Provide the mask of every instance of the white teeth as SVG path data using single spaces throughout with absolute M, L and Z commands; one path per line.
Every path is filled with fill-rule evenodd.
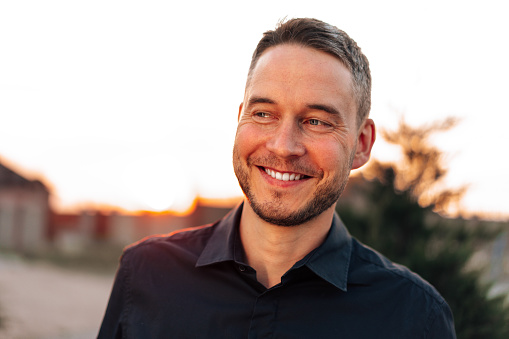
M 265 172 L 273 178 L 279 180 L 285 181 L 289 181 L 300 180 L 302 176 L 299 174 L 291 173 L 283 173 L 277 172 L 273 170 L 267 169 L 265 169 Z

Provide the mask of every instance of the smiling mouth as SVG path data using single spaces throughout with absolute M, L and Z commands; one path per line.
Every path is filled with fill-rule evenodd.
M 294 181 L 301 180 L 307 178 L 309 177 L 307 176 L 302 174 L 287 172 L 284 173 L 272 170 L 267 168 L 261 167 L 262 170 L 274 179 L 284 181 Z

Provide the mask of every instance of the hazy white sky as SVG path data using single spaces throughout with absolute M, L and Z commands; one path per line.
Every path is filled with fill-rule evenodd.
M 485 1 L 481 4 L 465 1 L 429 1 L 422 4 L 406 1 L 260 1 L 246 3 L 238 1 L 192 1 L 173 4 L 168 1 L 54 1 L 16 1 L 0 2 L 0 160 L 21 167 L 26 175 L 41 174 L 54 186 L 57 205 L 65 207 L 91 202 L 111 204 L 131 209 L 183 208 L 196 193 L 208 197 L 227 197 L 241 194 L 231 166 L 231 155 L 238 111 L 251 54 L 262 33 L 271 28 L 283 17 L 315 17 L 333 24 L 344 30 L 359 44 L 370 61 L 373 79 L 372 117 L 379 128 L 395 128 L 402 114 L 413 126 L 449 116 L 462 118 L 460 126 L 434 140 L 446 153 L 450 172 L 446 183 L 451 187 L 470 183 L 470 188 L 461 205 L 470 210 L 509 214 L 506 192 L 509 188 L 509 164 L 507 160 L 509 109 L 505 101 L 509 94 L 509 60 L 507 8 L 503 1 Z M 383 160 L 398 159 L 397 151 L 378 139 L 373 156 Z

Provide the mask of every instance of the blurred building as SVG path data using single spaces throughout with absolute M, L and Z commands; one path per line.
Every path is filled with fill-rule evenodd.
M 16 173 L 1 163 L 0 164 L 0 248 L 8 249 L 28 253 L 34 253 L 39 251 L 46 247 L 48 243 L 47 233 L 49 224 L 49 191 L 39 180 L 29 180 Z

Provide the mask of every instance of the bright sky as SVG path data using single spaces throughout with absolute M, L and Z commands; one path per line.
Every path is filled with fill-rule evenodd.
M 54 186 L 57 207 L 65 208 L 90 202 L 109 204 L 131 209 L 184 209 L 195 195 L 223 198 L 241 194 L 230 163 L 238 111 L 251 54 L 263 32 L 274 27 L 278 20 L 285 17 L 315 17 L 335 25 L 344 30 L 359 44 L 370 61 L 373 79 L 372 117 L 379 128 L 395 128 L 401 116 L 414 126 L 449 116 L 462 118 L 460 126 L 433 140 L 449 155 L 447 186 L 471 185 L 461 205 L 467 210 L 509 215 L 509 204 L 507 200 L 509 164 L 507 160 L 509 109 L 506 101 L 509 94 L 509 57 L 507 9 L 503 1 L 470 2 L 466 1 L 260 1 L 118 1 L 19 0 L 0 2 L 0 161 L 22 169 L 25 175 L 41 174 Z M 372 156 L 382 160 L 398 159 L 397 151 L 378 139 Z

